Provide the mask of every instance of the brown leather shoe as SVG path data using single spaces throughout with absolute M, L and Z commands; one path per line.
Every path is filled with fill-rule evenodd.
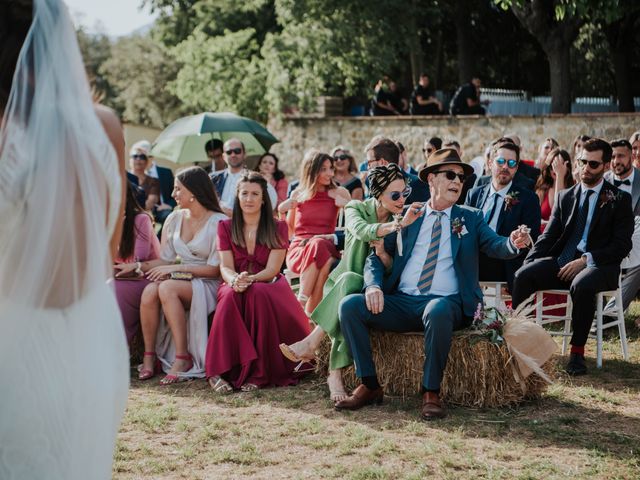
M 346 399 L 336 402 L 335 407 L 338 410 L 344 409 L 349 410 L 357 410 L 364 406 L 369 405 L 374 403 L 378 405 L 383 402 L 383 387 L 373 390 L 371 390 L 361 383 Z
M 425 420 L 431 420 L 439 418 L 442 418 L 446 416 L 446 411 L 442 406 L 441 402 L 437 393 L 433 392 L 424 392 L 423 397 L 421 412 L 421 417 Z

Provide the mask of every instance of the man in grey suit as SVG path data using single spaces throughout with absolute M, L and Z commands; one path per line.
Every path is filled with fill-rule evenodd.
M 635 222 L 632 251 L 628 257 L 624 259 L 621 265 L 623 277 L 621 286 L 623 305 L 625 312 L 640 289 L 640 171 L 632 165 L 632 145 L 625 139 L 612 141 L 611 145 L 613 150 L 611 164 L 611 170 L 604 174 L 604 179 L 613 184 L 621 190 L 630 194 L 632 198 L 632 206 Z M 615 306 L 615 299 L 612 299 L 605 308 L 605 314 Z
M 348 398 L 336 403 L 336 409 L 357 409 L 369 404 L 382 402 L 383 390 L 378 381 L 372 356 L 369 334 L 370 327 L 397 332 L 424 331 L 424 348 L 426 356 L 423 368 L 421 417 L 427 420 L 444 417 L 445 413 L 439 398 L 439 391 L 451 343 L 452 331 L 469 325 L 482 296 L 478 281 L 479 250 L 488 255 L 504 259 L 516 257 L 519 249 L 527 245 L 529 236 L 519 229 L 512 232 L 510 238 L 498 236 L 484 220 L 483 213 L 477 209 L 457 204 L 466 176 L 473 174 L 473 167 L 462 162 L 455 148 L 445 148 L 432 153 L 425 167 L 419 173 L 420 179 L 429 185 L 430 199 L 419 212 L 424 214 L 400 233 L 404 250 L 402 256 L 396 249 L 397 236 L 393 233 L 385 238 L 384 249 L 394 258 L 391 272 L 387 274 L 380 258 L 373 252 L 367 259 L 364 271 L 364 294 L 349 295 L 342 300 L 339 310 L 341 328 L 352 352 L 358 377 L 363 381 Z

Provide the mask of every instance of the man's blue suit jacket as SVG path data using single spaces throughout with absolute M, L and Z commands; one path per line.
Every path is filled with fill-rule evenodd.
M 458 282 L 460 296 L 462 301 L 463 313 L 465 317 L 473 317 L 478 305 L 482 302 L 483 296 L 479 285 L 478 274 L 479 255 L 480 251 L 491 257 L 507 259 L 518 256 L 515 248 L 511 248 L 509 239 L 498 235 L 490 228 L 484 220 L 482 212 L 474 208 L 461 205 L 453 205 L 451 213 L 451 224 L 457 219 L 466 227 L 467 233 L 459 236 L 452 231 L 451 238 L 451 243 L 454 266 Z M 410 257 L 423 221 L 424 215 L 408 227 L 401 230 L 403 242 L 403 256 L 398 255 L 396 249 L 396 233 L 391 234 L 386 237 L 384 242 L 385 250 L 393 257 L 393 265 L 390 273 L 386 274 L 384 266 L 373 250 L 365 262 L 363 291 L 369 286 L 379 286 L 385 294 L 396 293 L 401 275 Z
M 541 214 L 538 196 L 534 192 L 513 182 L 507 194 L 515 195 L 517 203 L 508 208 L 503 204 L 500 210 L 497 224 L 496 233 L 503 236 L 507 236 L 521 224 L 527 225 L 531 230 L 530 234 L 534 243 L 540 234 Z M 466 205 L 481 209 L 485 203 L 491 189 L 491 183 L 475 187 L 467 193 Z M 526 255 L 524 252 L 517 258 L 502 262 L 504 276 L 511 286 L 515 273 L 522 265 Z

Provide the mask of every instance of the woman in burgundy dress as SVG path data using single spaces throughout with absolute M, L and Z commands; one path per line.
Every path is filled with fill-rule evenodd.
M 271 204 L 268 200 L 267 181 L 259 173 L 251 172 L 243 176 L 238 184 L 232 219 L 220 222 L 218 230 L 218 249 L 221 261 L 220 270 L 224 284 L 218 289 L 218 302 L 210 331 L 205 360 L 206 374 L 214 391 L 227 392 L 237 389 L 248 391 L 272 385 L 283 386 L 296 384 L 295 364 L 281 356 L 279 343 L 302 340 L 309 332 L 308 320 L 280 270 L 285 257 L 288 241 L 287 224 L 274 220 Z
M 293 239 L 286 257 L 287 268 L 300 276 L 300 288 L 297 299 L 307 314 L 313 311 L 322 299 L 323 289 L 333 263 L 341 257 L 334 243 L 335 227 L 339 210 L 351 200 L 351 196 L 345 188 L 337 186 L 334 181 L 334 159 L 330 155 L 311 149 L 305 155 L 302 165 L 299 186 L 292 192 L 291 197 L 279 205 L 279 212 L 283 214 L 289 212 L 287 217 L 290 228 L 293 232 Z

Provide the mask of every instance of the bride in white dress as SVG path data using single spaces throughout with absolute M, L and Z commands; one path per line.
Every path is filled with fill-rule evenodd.
M 122 158 L 123 142 L 117 119 L 111 112 L 93 106 L 73 26 L 62 0 L 18 0 L 0 3 L 0 115 L 0 303 L 0 479 L 110 479 L 115 439 L 127 399 L 128 379 L 128 357 L 126 341 L 114 292 L 105 283 L 111 272 L 111 245 L 117 244 L 116 228 L 120 215 L 122 179 L 117 158 Z

